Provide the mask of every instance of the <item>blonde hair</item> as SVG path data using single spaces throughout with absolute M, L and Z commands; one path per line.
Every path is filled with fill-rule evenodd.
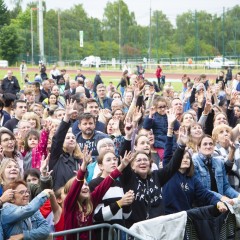
M 32 119 L 36 120 L 36 129 L 39 130 L 40 130 L 41 125 L 40 123 L 40 119 L 38 115 L 36 113 L 32 112 L 27 112 L 23 115 L 22 120 L 27 120 Z
M 84 201 L 80 198 L 80 194 L 79 194 L 77 202 L 80 212 L 83 212 L 83 207 L 85 204 L 86 208 L 86 213 L 84 214 L 89 215 L 92 213 L 93 209 L 93 206 L 90 195 L 89 198 L 85 199 Z M 74 177 L 70 179 L 65 185 L 63 190 L 66 195 L 68 194 L 73 183 L 75 179 L 75 177 Z
M 219 124 L 221 125 L 216 125 L 218 126 L 214 127 L 212 134 L 212 138 L 214 143 L 217 143 L 218 139 L 218 136 L 221 130 L 228 130 L 230 134 L 230 135 L 232 139 L 232 128 L 229 126 L 225 124 Z
M 82 159 L 83 157 L 83 153 L 82 153 L 78 143 L 76 141 L 76 146 L 73 152 L 73 157 L 78 159 Z M 68 152 L 66 146 L 63 145 L 63 151 L 67 153 Z
M 17 179 L 16 180 L 22 179 L 21 178 L 20 171 L 20 167 L 18 163 L 15 159 L 11 158 L 3 158 L 3 159 L 0 165 L 0 184 L 5 185 L 6 183 L 4 179 L 4 172 L 6 168 L 10 162 L 13 162 L 18 166 L 19 170 L 19 174 Z
M 193 137 L 191 135 L 191 128 L 193 128 L 195 126 L 200 126 L 202 128 L 201 124 L 197 122 L 193 122 L 189 127 L 188 125 L 188 132 L 189 140 L 186 145 L 187 145 L 188 148 L 192 149 L 192 150 L 194 153 L 198 151 L 198 143 L 196 143 L 193 141 Z M 202 136 L 204 133 L 205 132 L 202 132 Z

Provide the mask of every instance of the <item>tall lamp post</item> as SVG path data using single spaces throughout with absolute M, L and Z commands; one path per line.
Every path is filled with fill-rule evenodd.
M 119 0 L 119 65 L 121 71 L 121 0 Z
M 149 21 L 150 19 L 149 26 L 149 52 L 148 61 L 150 65 L 151 53 L 151 0 L 150 1 L 150 17 Z
M 31 8 L 31 62 L 33 66 L 34 62 L 34 52 L 33 37 L 33 11 L 39 10 L 36 8 Z

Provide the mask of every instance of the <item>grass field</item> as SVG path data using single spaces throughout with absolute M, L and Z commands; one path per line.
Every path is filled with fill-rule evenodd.
M 164 66 L 163 72 L 167 75 L 170 74 L 179 74 L 180 76 L 184 74 L 184 73 L 191 74 L 201 74 L 205 73 L 207 75 L 211 75 L 211 78 L 215 78 L 218 74 L 220 70 L 218 69 L 213 69 L 209 70 L 202 68 L 190 68 L 174 66 Z M 113 82 L 115 86 L 118 84 L 121 77 L 122 71 L 119 69 L 114 69 L 110 67 L 105 66 L 100 69 L 102 72 L 101 76 L 105 84 L 107 84 L 111 81 Z M 95 74 L 95 70 L 97 69 L 91 68 L 92 69 L 86 68 L 82 68 L 83 74 L 88 78 L 92 80 L 94 80 Z M 38 72 L 37 66 L 33 67 L 28 66 L 28 73 L 30 77 L 30 80 L 33 81 L 35 73 L 39 73 Z M 74 78 L 76 73 L 76 69 L 78 69 L 78 66 L 73 67 L 69 66 L 65 66 L 71 78 Z M 21 88 L 23 87 L 23 83 L 21 80 L 19 69 L 18 67 L 13 67 L 13 75 L 16 76 L 19 81 Z M 155 78 L 155 67 L 153 68 L 146 69 L 146 72 L 150 78 Z M 181 91 L 182 87 L 182 83 L 175 82 L 171 84 L 174 87 L 175 91 Z M 3 79 L 4 77 L 7 73 L 7 69 L 0 68 L 0 79 Z M 50 69 L 50 66 L 47 68 Z M 234 71 L 238 71 L 237 69 Z M 50 71 L 49 69 L 48 74 Z

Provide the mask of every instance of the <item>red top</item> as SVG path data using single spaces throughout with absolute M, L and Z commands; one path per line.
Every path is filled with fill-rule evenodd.
M 56 232 L 64 231 L 64 216 L 63 211 L 62 211 L 59 221 L 58 220 L 57 224 L 54 225 L 55 231 Z M 56 240 L 63 240 L 64 238 L 63 236 L 59 236 L 54 239 Z
M 42 205 L 44 206 L 40 207 L 40 211 L 44 218 L 46 219 L 51 212 L 52 211 L 51 206 L 50 200 L 49 199 Z
M 161 68 L 157 68 L 156 73 L 156 77 L 158 78 L 162 77 L 161 76 L 162 69 Z
M 118 169 L 115 169 L 112 173 L 101 182 L 94 190 L 91 194 L 91 198 L 93 205 L 93 210 L 91 214 L 87 216 L 85 216 L 79 210 L 79 208 L 77 202 L 81 189 L 83 185 L 83 181 L 78 181 L 75 179 L 70 189 L 69 193 L 68 193 L 64 202 L 64 222 L 65 230 L 73 229 L 76 228 L 89 226 L 93 224 L 93 216 L 94 210 L 99 203 L 102 199 L 104 195 L 110 187 L 114 180 L 112 180 L 118 178 L 121 174 Z M 85 172 L 80 171 L 79 169 L 77 176 L 78 180 L 84 180 Z M 80 236 L 80 240 L 85 240 L 89 239 L 88 234 L 88 232 L 83 232 Z M 68 235 L 67 240 L 75 240 L 75 236 L 73 235 Z

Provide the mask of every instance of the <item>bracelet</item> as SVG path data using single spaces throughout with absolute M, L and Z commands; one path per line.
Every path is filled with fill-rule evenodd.
M 76 177 L 75 179 L 79 182 L 84 182 L 84 179 L 81 180 Z
M 116 202 L 120 209 L 123 207 L 119 204 L 119 201 L 116 201 Z
M 178 147 L 183 150 L 185 149 L 186 145 L 178 144 L 177 142 Z

